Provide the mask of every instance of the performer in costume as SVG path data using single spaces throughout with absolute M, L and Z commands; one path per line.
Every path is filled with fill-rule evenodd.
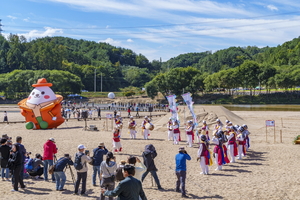
M 222 146 L 223 145 L 222 138 L 223 131 L 219 131 L 217 132 L 216 132 L 214 137 L 212 138 L 211 143 L 214 144 L 215 144 L 214 151 L 215 163 L 216 161 L 217 166 L 216 171 L 218 170 L 222 170 L 222 165 L 226 164 L 226 162 L 224 156 L 224 152 Z
M 210 140 L 209 133 L 209 128 L 205 120 L 203 121 L 203 125 L 201 129 L 202 131 L 201 130 L 202 134 L 202 135 L 206 135 L 207 140 L 209 141 Z
M 174 132 L 173 131 L 173 127 L 172 118 L 169 118 L 169 120 L 167 124 L 168 132 L 168 141 L 173 140 L 173 136 Z
M 188 143 L 189 147 L 192 147 L 192 144 L 194 139 L 194 135 L 193 128 L 194 128 L 193 123 L 192 121 L 188 121 L 187 124 L 186 128 L 187 140 L 187 145 Z
M 208 150 L 208 148 L 206 144 L 207 139 L 205 135 L 201 135 L 200 138 L 200 145 L 198 151 L 197 157 L 197 161 L 200 160 L 200 166 L 202 170 L 201 174 L 207 175 L 209 172 L 208 166 L 209 164 L 210 154 Z
M 120 140 L 120 127 L 121 126 L 117 125 L 114 130 L 113 135 L 113 148 L 115 152 L 121 152 L 122 150 L 122 146 Z
M 179 124 L 177 120 L 175 120 L 173 124 L 173 132 L 174 140 L 174 144 L 177 145 L 180 143 L 178 142 L 182 140 L 180 138 L 180 133 Z
M 244 132 L 243 133 L 245 137 L 246 146 L 246 150 L 247 152 L 250 147 L 250 137 L 249 139 L 250 132 L 248 130 L 248 126 L 245 124 L 243 124 L 242 127 L 244 128 Z
M 228 157 L 227 148 L 227 144 L 228 140 L 227 138 L 228 132 L 226 129 L 224 132 L 223 130 L 222 137 L 222 145 L 223 149 L 224 157 L 226 163 L 230 163 L 230 161 Z
M 150 123 L 150 121 L 147 116 L 145 116 L 144 121 L 142 123 L 142 132 L 144 139 L 148 140 L 148 135 L 149 137 L 150 133 L 149 129 L 146 128 L 146 124 L 149 123 Z
M 226 129 L 227 130 L 229 131 L 229 128 L 233 125 L 231 124 L 233 123 L 228 120 L 225 121 L 226 125 L 225 127 Z
M 130 116 L 130 119 L 128 123 L 130 136 L 131 136 L 131 139 L 136 139 L 136 133 L 137 131 L 135 129 L 137 124 L 136 123 L 134 119 L 133 120 L 133 116 Z
M 115 122 L 115 126 L 119 126 L 120 136 L 121 138 L 122 132 L 122 125 L 123 127 L 122 118 L 121 119 L 120 114 L 116 114 Z
M 238 158 L 236 159 L 241 159 L 243 158 L 241 157 L 246 155 L 245 148 L 245 139 L 242 133 L 244 131 L 243 127 L 239 127 L 238 132 L 239 134 L 237 135 L 238 147 Z
M 217 119 L 216 122 L 217 124 L 215 126 L 215 130 L 222 130 L 223 126 L 223 124 L 220 119 Z
M 236 133 L 234 131 L 233 126 L 229 126 L 228 129 L 229 129 L 227 139 L 228 137 L 228 147 L 229 153 L 231 157 L 231 158 L 230 162 L 233 163 L 235 162 L 235 156 L 237 156 L 238 155 L 236 139 Z

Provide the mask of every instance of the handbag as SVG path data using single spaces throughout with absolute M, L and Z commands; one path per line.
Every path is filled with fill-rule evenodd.
M 94 157 L 100 149 L 99 149 L 97 150 L 96 150 L 93 156 L 92 158 L 91 156 L 91 161 L 87 163 L 91 164 L 89 165 L 94 165 L 95 159 Z
M 111 182 L 115 182 L 115 178 L 116 180 L 114 173 L 112 176 L 110 173 L 108 169 L 106 167 L 107 172 L 109 173 L 110 177 L 107 178 L 110 179 Z

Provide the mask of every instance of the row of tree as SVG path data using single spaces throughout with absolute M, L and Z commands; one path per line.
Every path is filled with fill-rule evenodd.
M 246 60 L 240 66 L 233 68 L 222 70 L 212 74 L 207 73 L 193 67 L 181 68 L 174 68 L 167 72 L 159 74 L 150 81 L 145 86 L 149 97 L 154 98 L 160 92 L 165 96 L 172 94 L 180 95 L 185 91 L 189 91 L 193 95 L 200 91 L 211 91 L 215 89 L 220 88 L 227 90 L 230 95 L 236 90 L 233 88 L 248 88 L 250 91 L 250 95 L 252 95 L 252 91 L 259 85 L 264 85 L 269 93 L 271 88 L 283 88 L 287 90 L 289 88 L 295 88 L 296 86 L 300 86 L 300 65 L 291 66 L 287 65 L 283 65 L 278 68 L 268 64 L 260 64 L 254 61 Z

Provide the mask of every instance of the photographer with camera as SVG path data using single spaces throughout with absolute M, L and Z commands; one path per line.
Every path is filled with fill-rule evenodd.
M 106 160 L 101 163 L 100 168 L 100 176 L 102 177 L 101 182 L 101 189 L 104 189 L 110 191 L 114 190 L 115 184 L 115 175 L 117 167 L 116 160 L 116 159 L 112 152 L 108 152 L 106 156 Z M 105 196 L 101 193 L 100 198 L 100 200 L 105 200 Z M 113 197 L 109 197 L 109 200 L 113 200 Z
M 58 153 L 57 152 L 57 149 L 54 138 L 49 138 L 46 143 L 45 143 L 43 147 L 44 151 L 43 157 L 44 167 L 44 175 L 45 181 L 48 181 L 48 165 L 49 167 L 53 165 L 54 154 Z M 53 173 L 52 176 L 52 182 L 55 182 L 55 179 Z
M 91 158 L 89 156 L 89 152 L 87 149 L 84 154 L 84 150 L 87 148 L 82 144 L 78 146 L 78 153 L 75 154 L 74 166 L 77 172 L 77 179 L 75 184 L 75 188 L 74 195 L 78 195 L 78 191 L 81 180 L 82 180 L 82 185 L 81 196 L 87 196 L 86 191 L 86 183 L 88 167 L 87 168 L 87 163 L 91 162 Z
M 41 155 L 37 153 L 34 159 L 33 160 L 33 169 L 31 171 L 27 171 L 29 175 L 36 178 L 37 179 L 44 179 L 41 176 L 43 173 L 44 168 L 40 166 L 44 166 L 44 164 L 42 160 L 42 156 Z M 30 154 L 32 153 L 30 152 L 29 152 Z
M 100 166 L 103 160 L 103 156 L 107 154 L 108 152 L 108 151 L 105 147 L 104 143 L 102 142 L 101 141 L 98 147 L 93 150 L 93 171 L 92 180 L 93 186 L 96 186 L 96 176 L 98 175 L 100 181 Z
M 176 192 L 180 192 L 180 187 L 181 185 L 181 190 L 182 198 L 189 198 L 186 194 L 185 188 L 186 172 L 186 160 L 191 160 L 191 158 L 187 153 L 187 152 L 184 147 L 180 147 L 179 149 L 179 153 L 175 156 L 176 166 L 176 172 L 175 172 L 177 177 L 176 188 Z
M 71 161 L 71 156 L 68 154 L 64 154 L 64 156 L 57 160 L 56 164 L 55 162 L 54 174 L 56 182 L 56 189 L 57 191 L 61 191 L 65 190 L 64 187 L 66 180 L 66 176 L 64 170 L 65 169 L 67 165 L 72 165 L 74 164 L 72 160 Z

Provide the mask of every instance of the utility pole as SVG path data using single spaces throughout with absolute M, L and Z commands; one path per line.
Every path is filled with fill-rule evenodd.
M 101 73 L 101 93 L 102 91 L 102 71 Z
M 95 67 L 94 74 L 94 92 L 96 92 L 96 69 Z

